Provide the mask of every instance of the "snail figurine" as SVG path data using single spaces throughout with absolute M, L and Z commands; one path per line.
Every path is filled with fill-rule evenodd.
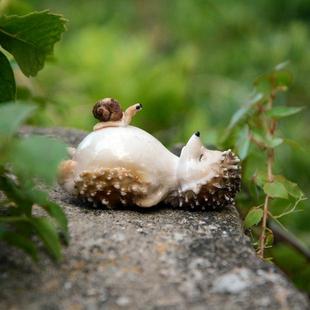
M 124 113 L 121 109 L 119 104 L 115 99 L 107 98 L 96 102 L 92 114 L 101 121 L 95 125 L 93 131 L 85 137 L 76 149 L 70 148 L 69 153 L 72 159 L 61 162 L 59 169 L 59 183 L 65 190 L 71 194 L 108 207 L 122 205 L 134 205 L 145 208 L 154 206 L 161 202 L 174 206 L 182 206 L 200 209 L 214 208 L 234 203 L 234 198 L 240 187 L 240 160 L 231 150 L 225 151 L 209 150 L 202 145 L 199 132 L 194 133 L 183 148 L 179 157 L 172 153 L 152 135 L 139 128 L 129 125 L 133 116 L 142 109 L 142 105 L 138 103 L 128 108 Z

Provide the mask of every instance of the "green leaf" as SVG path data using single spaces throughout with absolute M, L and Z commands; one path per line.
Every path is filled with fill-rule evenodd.
M 13 218 L 14 222 L 27 220 L 27 217 L 19 216 L 19 214 L 26 214 L 31 217 L 32 211 L 32 206 L 35 204 L 39 206 L 45 210 L 51 217 L 55 219 L 59 227 L 62 231 L 67 242 L 68 236 L 68 228 L 67 226 L 68 222 L 65 214 L 62 208 L 57 205 L 56 203 L 49 201 L 47 193 L 37 190 L 30 182 L 30 185 L 26 185 L 24 181 L 17 187 L 15 183 L 8 178 L 0 175 L 0 189 L 5 192 L 7 197 L 12 201 L 16 202 L 16 207 L 14 208 L 15 214 L 14 219 L 12 216 L 1 218 L 0 216 L 0 222 L 2 221 L 9 220 Z
M 274 182 L 270 182 L 266 183 L 265 184 L 263 188 L 265 193 L 271 197 L 274 198 L 279 198 L 288 199 L 288 193 L 286 189 L 283 185 L 282 183 L 275 181 Z
M 299 187 L 297 183 L 291 182 L 288 180 L 286 180 L 286 184 L 285 186 L 288 192 L 291 196 L 295 198 L 299 198 L 300 197 L 305 195 Z
M 286 68 L 287 68 L 287 67 L 290 63 L 290 61 L 288 60 L 286 61 L 285 61 L 276 65 L 274 69 L 277 71 L 280 71 Z
M 23 182 L 18 186 L 13 178 L 8 176 L 8 175 L 3 174 L 5 175 L 0 175 L 0 188 L 11 201 L 16 203 L 16 208 L 14 208 L 14 210 L 17 214 L 15 215 L 17 216 L 25 214 L 29 216 L 31 216 L 32 206 L 34 202 L 28 192 L 28 186 L 27 182 Z M 21 220 L 24 219 L 28 219 L 26 218 L 21 216 Z M 0 220 L 1 222 L 1 218 L 0 216 Z
M 9 223 L 24 222 L 28 222 L 28 218 L 24 216 L 0 216 L 0 222 L 5 223 Z
M 284 139 L 284 143 L 288 145 L 292 148 L 297 150 L 305 152 L 305 151 L 304 147 L 300 145 L 300 144 L 295 141 L 291 139 Z
M 47 183 L 47 184 L 51 184 L 55 181 L 56 173 L 59 162 L 67 156 L 66 151 L 66 145 L 63 143 L 53 139 L 40 136 L 32 136 L 18 141 L 13 148 L 10 161 L 12 162 L 14 170 L 22 179 L 29 178 L 38 178 Z
M 30 188 L 22 187 L 21 190 L 15 188 L 11 190 L 8 194 L 9 197 L 18 204 L 22 204 L 23 206 L 27 205 L 31 206 L 35 204 L 45 210 L 51 217 L 55 219 L 59 227 L 65 235 L 68 231 L 67 223 L 68 225 L 68 221 L 64 212 L 62 208 L 53 202 L 49 201 L 48 196 L 46 192 L 39 191 L 32 187 Z M 11 218 L 10 216 L 5 218 Z M 25 219 L 23 216 L 21 219 Z M 1 189 L 1 182 L 0 187 Z M 1 222 L 1 216 L 0 219 Z
M 56 220 L 59 226 L 64 233 L 67 234 L 68 230 L 67 223 L 68 225 L 68 221 L 64 212 L 62 208 L 55 203 L 50 201 L 49 202 L 48 196 L 45 192 L 35 191 L 34 191 L 32 195 L 33 195 L 33 200 L 42 208 L 53 218 Z
M 16 96 L 16 85 L 13 71 L 11 67 L 10 63 L 5 55 L 0 51 L 0 102 L 14 101 Z
M 286 70 L 277 70 L 273 72 L 273 78 L 277 87 L 287 87 L 291 86 L 291 85 L 293 81 L 293 77 L 290 71 Z
M 244 224 L 245 228 L 249 228 L 253 226 L 258 224 L 261 220 L 263 216 L 263 210 L 259 208 L 255 207 L 248 212 L 248 213 L 244 221 Z
M 33 112 L 36 108 L 35 106 L 27 104 L 16 103 L 10 102 L 12 103 L 7 103 L 0 105 L 0 134 L 9 135 L 11 135 L 15 133 L 20 126 Z
M 271 148 L 274 148 L 282 144 L 283 143 L 283 139 L 279 137 L 267 137 L 266 141 L 266 145 Z
M 274 236 L 272 230 L 268 229 L 267 229 L 265 233 L 266 234 L 265 237 L 265 246 L 272 246 L 272 245 L 274 241 Z
M 242 107 L 236 111 L 233 115 L 231 119 L 230 123 L 228 127 L 230 129 L 234 128 L 246 115 L 248 111 L 249 110 L 244 107 Z
M 275 107 L 267 111 L 267 115 L 273 118 L 278 119 L 293 115 L 297 113 L 298 113 L 304 109 L 304 107 L 282 107 L 278 106 L 280 107 Z
M 246 125 L 245 125 L 242 130 L 240 130 L 237 141 L 236 146 L 238 150 L 238 154 L 241 160 L 243 160 L 247 157 L 249 149 L 250 144 L 249 133 L 249 127 Z
M 274 148 L 282 144 L 284 140 L 283 139 L 279 137 L 275 137 L 265 136 L 264 135 L 254 131 L 252 131 L 252 134 L 254 138 L 258 143 L 266 148 Z
M 289 194 L 290 195 L 295 198 L 299 198 L 303 196 L 304 195 L 302 191 L 299 187 L 298 184 L 291 181 L 285 178 L 285 177 L 281 175 L 278 175 L 274 176 L 274 178 L 277 182 L 281 183 Z
M 252 175 L 252 180 L 253 180 L 255 184 L 261 188 L 263 188 L 264 184 L 267 182 L 267 176 L 265 171 L 258 170 L 258 172 L 257 170 L 253 176 Z
M 13 16 L 4 16 L 0 17 L 0 43 L 2 47 L 12 54 L 23 72 L 27 76 L 35 76 L 39 70 L 41 70 L 48 55 L 52 54 L 54 45 L 58 41 L 60 40 L 62 33 L 66 30 L 65 26 L 66 20 L 60 15 L 53 14 L 48 11 L 44 11 L 40 12 L 35 12 L 22 16 L 11 15 Z
M 64 212 L 61 207 L 54 203 L 50 202 L 48 204 L 40 205 L 48 214 L 56 220 L 59 225 L 59 226 L 64 233 L 67 233 L 68 231 L 68 226 L 67 228 L 68 221 Z
M 61 246 L 59 238 L 56 230 L 52 223 L 46 218 L 31 218 L 30 220 L 34 227 L 37 233 L 43 242 L 46 247 L 48 251 L 52 256 L 54 258 L 58 261 L 61 257 Z
M 21 249 L 26 253 L 31 256 L 34 261 L 37 261 L 38 258 L 37 251 L 35 244 L 30 240 L 21 235 L 11 231 L 7 231 L 3 232 L 0 232 L 0 240 L 2 240 L 11 245 Z
M 292 84 L 293 80 L 292 74 L 289 71 L 285 70 L 274 70 L 266 74 L 264 74 L 260 76 L 255 80 L 254 84 L 258 90 L 263 92 L 264 93 L 269 93 L 273 90 L 277 88 L 278 89 L 284 90 Z
M 244 120 L 250 111 L 253 106 L 258 103 L 263 99 L 263 95 L 260 93 L 258 93 L 250 99 L 245 105 L 235 112 L 235 113 L 232 117 L 229 125 L 228 128 L 230 130 L 240 123 L 240 122 Z
M 258 145 L 265 147 L 265 148 L 267 147 L 266 138 L 263 136 L 264 132 L 262 134 L 256 130 L 254 129 L 252 129 L 251 133 L 256 142 L 260 144 Z

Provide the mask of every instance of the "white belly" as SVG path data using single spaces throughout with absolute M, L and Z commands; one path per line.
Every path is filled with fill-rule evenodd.
M 100 168 L 109 168 L 118 167 L 139 169 L 149 179 L 155 178 L 159 183 L 164 178 L 172 178 L 171 181 L 174 182 L 175 175 L 178 158 L 164 147 L 160 142 L 147 132 L 136 127 L 130 126 L 125 127 L 111 127 L 92 132 L 80 143 L 73 159 L 77 162 L 76 174 L 86 171 L 91 171 Z

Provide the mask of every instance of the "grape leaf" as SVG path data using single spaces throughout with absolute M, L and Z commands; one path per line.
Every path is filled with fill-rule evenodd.
M 62 34 L 66 29 L 66 20 L 60 15 L 53 14 L 48 11 L 42 11 L 40 12 L 35 12 L 22 16 L 18 16 L 14 15 L 10 16 L 4 16 L 0 17 L 0 43 L 2 47 L 12 54 L 23 72 L 27 76 L 35 76 L 39 70 L 41 70 L 48 55 L 52 54 L 54 45 L 58 41 L 60 40 Z
M 15 100 L 16 92 L 16 85 L 14 75 L 9 61 L 5 55 L 0 51 L 0 102 L 14 101 Z

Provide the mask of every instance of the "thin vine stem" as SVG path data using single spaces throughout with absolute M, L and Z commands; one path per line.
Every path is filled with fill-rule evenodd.
M 259 246 L 258 255 L 262 258 L 264 258 L 265 240 L 266 236 L 265 231 L 266 233 L 266 229 L 268 214 L 269 197 L 270 196 L 266 195 L 264 204 L 263 213 L 262 225 L 260 238 L 259 241 Z
M 263 212 L 263 216 L 261 224 L 261 232 L 259 240 L 259 244 L 258 253 L 259 257 L 264 258 L 264 254 L 266 237 L 267 223 L 269 211 L 269 205 L 271 198 L 268 194 L 266 194 L 264 203 Z M 268 182 L 273 182 L 274 177 L 273 174 L 274 153 L 274 149 L 270 147 L 268 147 L 266 151 L 267 153 L 267 174 Z M 276 122 L 273 118 L 270 122 L 267 118 L 266 121 L 266 126 L 269 134 L 272 139 L 276 129 Z M 273 91 L 268 101 L 268 109 L 272 108 L 273 101 L 275 98 L 275 94 Z

